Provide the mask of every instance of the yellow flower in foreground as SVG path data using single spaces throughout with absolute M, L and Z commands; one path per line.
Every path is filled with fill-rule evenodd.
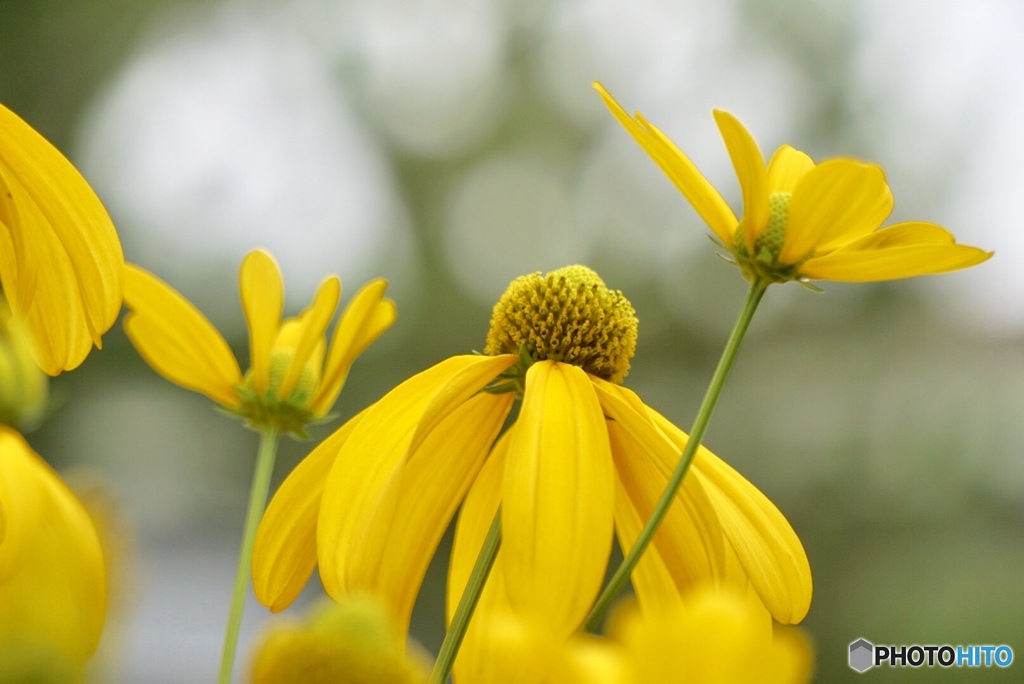
M 775 627 L 764 619 L 763 609 L 736 592 L 704 584 L 654 610 L 642 611 L 633 599 L 620 605 L 610 618 L 607 637 L 576 634 L 567 639 L 553 635 L 544 623 L 524 620 L 504 608 L 479 607 L 465 647 L 466 656 L 457 669 L 456 682 L 474 684 L 675 684 L 682 681 L 697 684 L 806 684 L 813 674 L 813 650 L 807 638 L 797 628 Z
M 44 461 L 34 453 L 19 434 L 7 427 L 0 427 L 0 661 L 4 668 L 15 667 L 42 677 L 44 672 L 59 673 L 72 679 L 53 679 L 48 681 L 80 681 L 84 662 L 95 650 L 103 628 L 106 609 L 106 576 L 100 544 L 89 516 L 68 488 Z
M 407 655 L 403 636 L 394 631 L 384 607 L 370 596 L 358 596 L 339 605 L 328 602 L 318 607 L 305 622 L 288 621 L 274 626 L 257 648 L 252 667 L 252 684 L 421 684 L 427 681 L 430 661 L 415 645 Z
M 603 581 L 615 529 L 623 546 L 630 546 L 665 487 L 686 436 L 621 385 L 635 348 L 638 327 L 633 308 L 620 292 L 610 291 L 592 270 L 575 265 L 543 276 L 535 274 L 515 280 L 495 307 L 484 355 L 454 356 L 410 378 L 346 424 L 309 455 L 282 484 L 263 517 L 254 552 L 254 586 L 258 599 L 276 611 L 290 604 L 318 563 L 325 590 L 336 599 L 360 590 L 384 597 L 400 626 L 405 627 L 426 568 L 449 521 L 467 494 L 453 551 L 449 594 L 456 602 L 500 501 L 503 541 L 491 578 L 501 575 L 513 610 L 544 621 L 554 633 L 565 636 L 579 628 Z M 664 523 L 633 577 L 642 602 L 657 601 L 707 577 L 744 588 L 751 583 L 772 614 L 781 622 L 799 622 L 807 612 L 811 597 L 811 575 L 802 545 L 781 513 L 752 485 L 706 449 L 701 449 Z M 499 438 L 516 396 L 523 400 L 517 419 Z
M 723 198 L 675 144 L 640 114 L 630 117 L 599 83 L 594 85 L 613 114 L 684 195 L 750 281 L 778 282 L 820 279 L 857 282 L 877 281 L 948 272 L 972 266 L 987 260 L 993 253 L 958 244 L 946 229 L 927 222 L 906 222 L 878 229 L 892 211 L 894 202 L 881 166 L 838 157 L 816 165 L 806 154 L 783 144 L 766 164 L 752 136 L 734 116 L 718 109 L 713 114 L 737 173 L 745 210 L 740 221 Z
M 0 105 L 0 280 L 12 310 L 29 326 L 36 341 L 36 361 L 50 375 L 78 367 L 93 346 L 101 347 L 101 335 L 109 329 L 120 312 L 124 261 L 118 237 L 108 214 L 87 182 L 63 155 L 14 113 Z
M 153 275 L 134 265 L 126 267 L 125 304 L 132 311 L 123 324 L 129 337 L 145 360 L 165 378 L 186 388 L 200 392 L 254 426 L 301 434 L 306 425 L 323 417 L 334 404 L 354 360 L 396 320 L 394 302 L 383 297 L 387 282 L 381 279 L 369 282 L 352 298 L 336 325 L 329 351 L 326 347 L 325 333 L 336 310 L 341 292 L 341 282 L 335 275 L 323 280 L 310 306 L 298 316 L 282 321 L 284 294 L 281 273 L 270 254 L 257 249 L 246 256 L 240 268 L 240 296 L 250 332 L 250 371 L 244 376 L 224 337 L 191 303 Z

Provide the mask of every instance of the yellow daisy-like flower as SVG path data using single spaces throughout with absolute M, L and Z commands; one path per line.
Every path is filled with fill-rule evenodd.
M 665 487 L 686 436 L 621 385 L 637 340 L 637 321 L 630 303 L 586 267 L 572 266 L 543 276 L 536 274 L 515 280 L 495 307 L 484 355 L 454 356 L 409 379 L 346 424 L 307 457 L 282 484 L 262 520 L 254 552 L 254 586 L 258 599 L 276 611 L 292 602 L 318 563 L 325 590 L 337 600 L 355 591 L 369 591 L 386 599 L 399 625 L 406 626 L 427 565 L 453 514 L 466 496 L 453 552 L 450 595 L 456 602 L 500 502 L 502 545 L 491 578 L 501 576 L 513 610 L 545 621 L 554 633 L 567 635 L 578 628 L 601 587 L 615 530 L 622 545 L 629 548 Z M 700 449 L 676 502 L 633 577 L 642 601 L 655 601 L 705 578 L 755 589 L 772 614 L 781 622 L 799 622 L 809 610 L 812 578 L 802 545 L 783 515 L 753 486 L 706 449 Z M 518 417 L 499 439 L 516 397 L 522 400 Z
M 699 682 L 703 684 L 735 684 L 745 682 L 764 684 L 804 684 L 811 680 L 813 672 L 813 650 L 806 636 L 795 628 L 774 628 L 764 624 L 758 611 L 736 594 L 704 585 L 686 597 L 686 601 L 656 614 L 645 614 L 634 604 L 626 604 L 612 618 L 608 635 L 624 646 L 636 674 L 635 682 L 647 684 L 671 684 L 681 681 Z
M 83 177 L 61 153 L 13 112 L 0 105 L 0 281 L 13 312 L 28 325 L 36 341 L 36 361 L 50 376 L 77 367 L 115 321 L 121 306 L 124 259 L 117 233 L 103 205 Z
M 386 609 L 371 596 L 355 596 L 341 604 L 328 602 L 317 607 L 306 620 L 283 622 L 272 627 L 257 648 L 252 666 L 252 684 L 425 684 L 429 673 L 429 659 L 415 643 L 407 654 L 404 636 L 394 631 Z
M 730 589 L 703 584 L 680 596 L 666 595 L 664 603 L 651 610 L 643 610 L 630 598 L 618 606 L 608 621 L 607 637 L 579 633 L 566 639 L 552 632 L 544 622 L 525 620 L 495 600 L 490 584 L 481 599 L 490 605 L 478 606 L 456 669 L 456 681 L 483 684 L 669 684 L 692 682 L 702 684 L 806 684 L 813 674 L 813 649 L 805 634 L 794 628 L 773 626 L 765 617 L 763 608 Z
M 62 673 L 60 681 L 81 681 L 83 664 L 95 650 L 104 625 L 107 593 L 105 568 L 99 540 L 89 515 L 63 482 L 14 430 L 0 425 L 0 661 L 29 677 L 47 672 Z
M 323 417 L 333 406 L 354 360 L 396 320 L 394 303 L 383 296 L 388 283 L 380 278 L 365 285 L 350 301 L 336 327 L 328 351 L 324 335 L 338 305 L 342 285 L 335 275 L 323 280 L 311 304 L 299 316 L 282 321 L 284 293 L 280 270 L 268 252 L 255 249 L 244 258 L 240 271 L 240 295 L 250 334 L 250 371 L 243 377 L 238 363 L 222 335 L 189 301 L 150 273 L 132 264 L 126 268 L 125 305 L 132 311 L 123 324 L 128 335 L 145 360 L 169 381 L 203 394 L 256 427 L 301 434 L 306 425 Z
M 752 136 L 734 116 L 718 109 L 713 114 L 738 176 L 745 211 L 739 221 L 725 200 L 675 144 L 639 113 L 631 118 L 598 82 L 593 84 L 615 117 L 672 181 L 714 233 L 723 248 L 729 251 L 746 279 L 768 283 L 819 279 L 856 282 L 880 281 L 948 272 L 976 265 L 992 257 L 992 252 L 957 244 L 950 231 L 929 222 L 907 222 L 879 228 L 893 209 L 894 201 L 881 166 L 840 157 L 815 164 L 809 156 L 785 144 L 774 153 L 767 166 Z

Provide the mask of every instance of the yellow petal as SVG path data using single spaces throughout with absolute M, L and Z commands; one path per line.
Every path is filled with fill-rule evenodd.
M 334 403 L 343 386 L 352 363 L 365 349 L 393 324 L 396 318 L 396 309 L 393 301 L 383 297 L 388 282 L 382 279 L 377 279 L 366 284 L 352 299 L 343 312 L 334 333 L 323 374 L 320 390 L 312 406 L 314 413 L 321 415 L 327 412 Z
M 271 351 L 283 314 L 284 289 L 280 271 L 272 256 L 264 250 L 254 250 L 245 256 L 240 269 L 239 286 L 242 305 L 249 329 L 251 382 L 255 391 L 261 396 L 266 392 L 269 379 Z
M 0 231 L 9 245 L 0 261 L 0 277 L 12 309 L 32 326 L 38 339 L 40 366 L 51 375 L 77 366 L 114 322 L 121 308 L 124 260 L 118 237 L 108 214 L 87 182 L 61 153 L 10 110 L 0 105 Z
M 631 118 L 600 84 L 595 82 L 594 86 L 611 112 L 670 179 L 716 235 L 721 242 L 727 246 L 732 245 L 733 235 L 738 222 L 733 212 L 721 195 L 696 167 L 668 137 L 638 114 L 635 119 Z
M 865 282 L 887 280 L 948 272 L 976 265 L 991 257 L 992 253 L 973 247 L 955 244 L 953 236 L 943 228 L 933 224 L 914 222 L 893 225 L 879 230 L 821 257 L 810 258 L 800 269 L 801 275 L 809 278 L 853 282 Z
M 324 338 L 325 332 L 336 309 L 341 293 L 341 282 L 336 276 L 328 276 L 320 286 L 310 306 L 298 317 L 302 325 L 301 335 L 296 343 L 294 354 L 278 389 L 278 397 L 283 400 L 291 395 L 311 355 Z
M 512 606 L 527 616 L 543 619 L 554 633 L 566 637 L 578 627 L 595 599 L 604 578 L 613 533 L 614 475 L 605 419 L 587 375 L 576 366 L 541 360 L 527 370 L 525 395 L 510 446 L 504 474 L 502 519 L 503 537 L 503 563 Z
M 460 510 L 456 526 L 448 572 L 446 599 L 447 621 L 449 626 L 461 598 L 501 501 L 502 482 L 508 449 L 515 426 L 513 425 L 497 440 L 468 493 Z M 486 583 L 478 605 L 479 609 L 489 611 L 497 609 L 506 610 L 510 608 L 504 586 L 503 573 L 498 573 L 500 566 L 496 564 Z M 495 587 L 500 583 L 500 591 Z
M 510 410 L 514 397 L 511 393 L 497 395 L 478 393 L 457 408 L 430 433 L 390 484 L 375 512 L 368 517 L 353 561 L 347 569 L 346 578 L 349 586 L 369 589 L 385 597 L 394 608 L 399 627 L 405 631 L 424 575 L 438 545 L 454 514 L 480 469 Z
M 696 455 L 687 476 L 701 479 L 717 514 L 724 532 L 758 594 L 775 619 L 787 625 L 801 621 L 809 610 L 812 594 L 812 582 L 809 564 L 801 542 L 781 512 L 753 485 L 711 452 L 701 448 Z M 648 407 L 649 415 L 681 452 L 689 438 L 668 420 Z
M 614 421 L 608 424 L 617 474 L 633 509 L 645 524 L 665 489 L 681 453 L 681 449 L 672 444 L 647 414 L 647 409 L 635 394 L 627 389 L 601 380 L 593 381 L 604 412 Z M 728 550 L 722 539 L 721 526 L 711 500 L 700 479 L 689 477 L 684 478 L 675 503 L 669 510 L 653 540 L 658 555 L 667 567 L 680 591 L 706 580 L 729 581 Z M 628 523 L 628 518 L 623 516 L 622 523 Z
M 869 233 L 878 227 L 893 210 L 893 198 L 881 168 L 873 164 L 865 164 L 849 159 L 834 159 L 822 163 L 807 173 L 796 189 L 790 201 L 784 242 L 779 258 L 783 264 L 792 264 L 804 259 L 812 250 L 821 255 Z
M 768 193 L 782 192 L 793 193 L 804 176 L 814 168 L 815 164 L 808 155 L 787 145 L 783 145 L 774 153 L 768 165 Z
M 652 543 L 644 552 L 631 574 L 630 579 L 638 600 L 645 611 L 656 612 L 662 610 L 669 610 L 680 601 L 680 590 L 659 551 L 657 543 Z M 615 526 L 623 556 L 633 548 L 646 521 L 637 511 L 620 480 L 616 481 Z M 615 454 L 615 439 L 613 435 L 612 440 L 612 449 Z
M 486 441 L 489 420 L 497 420 L 496 414 L 479 415 L 484 406 L 491 410 L 507 398 L 490 395 L 464 409 L 478 422 L 459 426 L 439 415 L 437 436 L 426 434 L 418 451 L 426 457 L 419 460 L 409 448 L 424 412 L 436 395 L 455 396 L 476 393 L 491 380 L 461 373 L 489 360 L 485 357 L 467 355 L 450 358 L 402 383 L 368 410 L 363 420 L 341 450 L 325 487 L 318 524 L 318 548 L 321 578 L 328 593 L 336 597 L 354 589 L 373 588 L 382 581 L 397 583 L 387 587 L 388 594 L 382 596 L 396 612 L 396 620 L 404 626 L 421 578 L 404 575 L 396 578 L 389 573 L 403 569 L 403 564 L 376 578 L 384 549 L 380 541 L 366 538 L 370 532 L 378 533 L 394 520 L 393 516 L 411 506 L 457 506 L 457 501 L 438 501 L 406 487 L 418 481 L 422 487 L 463 486 L 456 474 L 476 468 L 474 459 L 483 459 L 476 446 L 467 446 L 458 453 L 440 446 L 441 437 L 464 445 L 476 440 Z M 389 554 L 410 554 L 417 540 L 396 529 Z M 433 521 L 402 520 L 422 534 L 426 533 L 417 526 Z M 438 471 L 456 482 L 443 483 L 432 480 Z M 453 459 L 451 463 L 430 463 L 435 452 L 437 460 Z M 427 511 L 416 511 L 415 516 L 429 516 Z M 449 414 L 461 408 L 450 404 Z M 485 453 L 489 443 L 479 449 Z
M 63 657 L 82 663 L 94 652 L 103 628 L 106 609 L 106 573 L 99 540 L 87 512 L 57 475 L 31 449 L 19 434 L 6 427 L 0 427 L 0 508 L 4 510 L 5 531 L 0 548 L 0 644 L 19 640 L 51 646 Z
M 143 358 L 159 373 L 169 380 L 181 386 L 201 393 L 226 407 L 237 407 L 241 403 L 234 388 L 242 384 L 242 376 L 237 362 L 227 343 L 218 331 L 194 306 L 178 293 L 153 275 L 134 265 L 126 267 L 125 290 L 125 305 L 132 311 L 124 320 L 125 331 Z
M 430 432 L 453 410 L 485 387 L 500 374 L 512 366 L 519 359 L 515 356 L 506 354 L 492 357 L 484 356 L 476 356 L 473 362 L 458 372 L 433 396 L 425 407 L 408 448 L 411 454 L 415 451 Z
M 748 252 L 753 255 L 755 242 L 767 226 L 769 213 L 767 169 L 762 155 L 756 143 L 748 131 L 733 115 L 721 110 L 714 110 L 714 116 L 734 166 L 741 189 L 744 203 L 744 214 L 742 222 Z
M 317 563 L 316 528 L 321 499 L 328 475 L 341 448 L 365 414 L 365 410 L 343 425 L 319 445 L 288 475 L 275 494 L 262 518 L 256 537 L 253 554 L 253 584 L 256 597 L 273 612 L 278 612 L 291 604 L 306 584 Z
M 538 684 L 542 681 L 564 681 L 545 677 L 557 658 L 562 639 L 551 634 L 544 621 L 528 621 L 513 611 L 509 600 L 502 559 L 503 550 L 499 549 L 497 557 L 488 576 L 457 658 L 454 671 L 456 684 Z M 508 447 L 515 429 L 514 424 L 496 443 L 463 503 L 456 528 L 448 577 L 447 614 L 450 622 L 462 595 L 499 505 Z

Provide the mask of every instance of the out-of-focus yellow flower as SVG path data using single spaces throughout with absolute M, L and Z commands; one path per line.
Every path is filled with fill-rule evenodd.
M 306 621 L 284 621 L 272 628 L 257 647 L 252 667 L 252 684 L 420 684 L 427 681 L 430 660 L 415 646 L 407 653 L 405 641 L 394 628 L 384 607 L 376 600 L 368 596 L 355 596 L 340 604 L 325 601 Z
M 669 610 L 642 613 L 634 602 L 621 608 L 612 616 L 609 632 L 611 637 L 624 646 L 635 669 L 636 681 L 646 684 L 673 684 L 682 681 L 704 684 L 806 684 L 813 674 L 813 648 L 803 632 L 793 628 L 766 629 L 760 611 L 735 593 L 705 586 L 699 588 Z
M 29 326 L 36 341 L 36 361 L 50 375 L 78 367 L 93 346 L 101 347 L 101 335 L 109 329 L 120 312 L 124 264 L 120 242 L 108 214 L 87 182 L 61 153 L 13 112 L 0 105 L 0 280 L 12 310 Z
M 4 300 L 0 297 L 0 424 L 11 426 L 23 430 L 33 429 L 44 415 L 47 406 L 48 384 L 46 375 L 42 372 L 34 359 L 34 343 L 31 333 L 21 320 L 12 314 Z
M 704 583 L 681 595 L 665 595 L 663 604 L 642 610 L 632 598 L 621 604 L 610 617 L 606 637 L 585 634 L 559 635 L 541 621 L 525 619 L 510 610 L 500 576 L 494 588 L 486 587 L 455 667 L 457 684 L 675 684 L 682 681 L 697 684 L 807 684 L 813 673 L 813 650 L 807 637 L 798 629 L 772 626 L 759 602 L 736 592 Z
M 73 678 L 58 681 L 78 681 L 85 661 L 95 650 L 103 628 L 106 610 L 106 576 L 100 544 L 90 518 L 79 502 L 47 464 L 35 454 L 18 433 L 6 427 L 0 427 L 0 662 L 8 663 L 7 654 L 15 654 L 25 670 L 41 663 L 55 672 L 73 672 Z
M 337 600 L 354 591 L 371 591 L 386 600 L 400 626 L 406 625 L 427 564 L 456 509 L 466 496 L 453 551 L 449 597 L 457 602 L 500 501 L 503 541 L 492 576 L 502 575 L 513 610 L 539 619 L 564 636 L 579 628 L 603 581 L 615 529 L 623 546 L 630 547 L 666 486 L 685 436 L 618 382 L 626 375 L 637 338 L 637 321 L 630 303 L 584 266 L 517 278 L 495 307 L 484 355 L 454 356 L 409 379 L 337 431 L 303 461 L 282 484 L 263 518 L 254 550 L 254 586 L 258 599 L 276 611 L 290 604 L 317 564 L 326 591 Z M 807 612 L 811 597 L 810 569 L 800 541 L 780 512 L 751 484 L 706 449 L 701 449 L 667 518 L 633 577 L 642 601 L 658 601 L 705 577 L 754 588 L 779 621 L 798 622 Z M 517 396 L 523 401 L 515 423 L 496 441 Z
M 203 394 L 256 427 L 302 434 L 304 426 L 323 417 L 335 403 L 353 361 L 396 320 L 394 302 L 383 297 L 387 282 L 379 278 L 365 285 L 350 301 L 335 328 L 330 347 L 327 351 L 325 334 L 339 302 L 342 284 L 335 275 L 323 280 L 311 304 L 299 316 L 282 321 L 284 294 L 281 274 L 269 252 L 255 249 L 244 258 L 240 271 L 240 296 L 250 332 L 250 371 L 243 377 L 238 363 L 222 335 L 188 300 L 147 271 L 129 263 L 126 271 L 125 304 L 131 311 L 124 323 L 127 334 L 145 360 L 159 373 L 174 383 Z
M 947 272 L 972 266 L 987 260 L 993 253 L 955 243 L 954 236 L 941 226 L 924 222 L 906 222 L 878 229 L 892 211 L 894 202 L 881 167 L 847 158 L 835 158 L 816 165 L 806 154 L 783 144 L 766 164 L 752 136 L 734 116 L 718 109 L 713 113 L 737 173 L 745 208 L 740 221 L 720 194 L 674 143 L 639 113 L 631 118 L 599 83 L 594 85 L 613 114 L 684 195 L 750 281 L 778 282 L 819 279 L 857 282 L 880 281 Z

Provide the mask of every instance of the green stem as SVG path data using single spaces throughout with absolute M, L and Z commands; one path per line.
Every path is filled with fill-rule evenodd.
M 627 582 L 631 573 L 649 544 L 673 501 L 706 431 L 724 386 L 737 356 L 741 344 L 758 305 L 768 286 L 767 282 L 757 281 L 752 284 L 740 314 L 727 343 L 710 383 L 693 425 L 690 436 L 672 475 L 661 497 L 633 547 L 624 559 L 594 605 L 583 626 L 586 631 L 595 631 L 602 621 L 606 613 Z
M 253 548 L 257 529 L 266 505 L 279 436 L 275 430 L 267 428 L 261 432 L 259 450 L 249 500 L 230 613 L 224 641 L 218 684 L 230 684 L 234 663 L 243 610 L 251 575 Z
M 445 684 L 448 678 L 485 584 L 498 552 L 501 542 L 500 507 L 494 517 L 490 529 L 484 542 L 443 642 L 429 680 L 429 684 Z

